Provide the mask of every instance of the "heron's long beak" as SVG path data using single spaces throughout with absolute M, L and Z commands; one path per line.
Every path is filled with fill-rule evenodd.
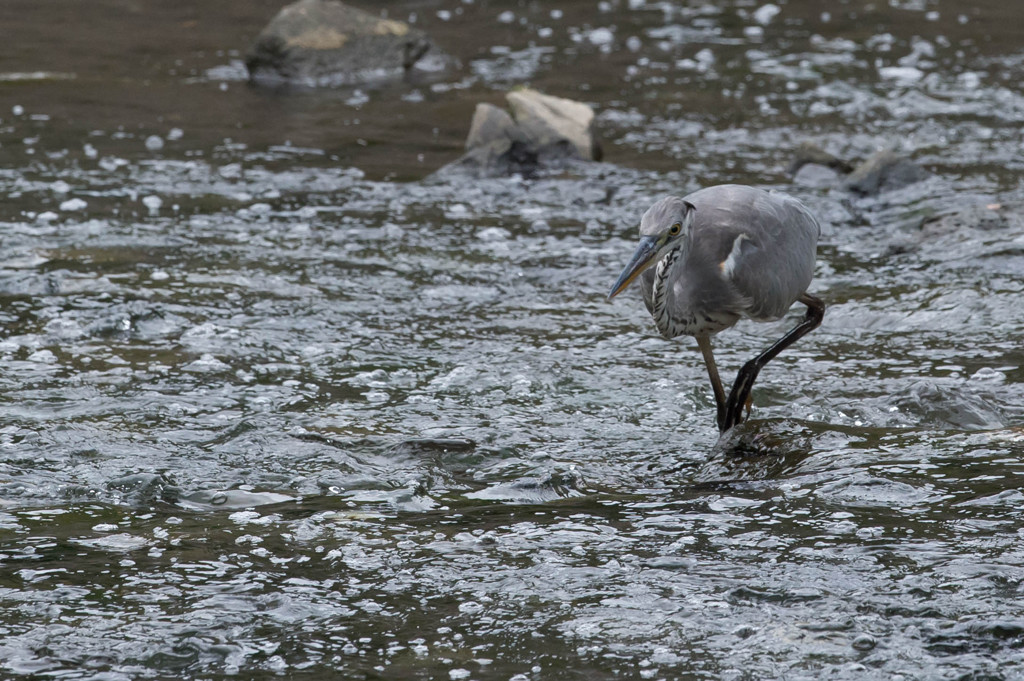
M 609 300 L 625 289 L 645 270 L 654 263 L 659 249 L 659 242 L 655 236 L 643 236 L 630 261 L 608 293 Z

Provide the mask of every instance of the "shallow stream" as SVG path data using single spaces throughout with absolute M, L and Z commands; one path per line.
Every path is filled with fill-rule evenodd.
M 274 2 L 3 2 L 0 23 L 11 31 L 0 52 L 0 677 L 69 678 L 706 679 L 1010 679 L 1024 676 L 1024 187 L 1024 57 L 1015 2 L 813 2 L 682 2 L 529 3 L 446 0 L 386 3 L 388 14 L 426 29 L 462 66 L 432 81 L 321 92 L 270 92 L 247 87 L 240 55 L 279 6 Z M 767 367 L 755 389 L 752 419 L 719 441 L 704 366 L 692 340 L 660 340 L 636 290 L 606 303 L 605 294 L 632 251 L 639 214 L 656 198 L 726 181 L 783 189 L 804 201 L 824 224 L 813 291 L 829 304 L 824 324 Z M 607 161 L 548 176 L 474 181 L 431 174 L 457 157 L 475 105 L 522 83 L 595 106 Z M 870 198 L 848 193 L 824 172 L 785 172 L 802 141 L 852 160 L 892 147 L 931 171 L 929 179 Z M 715 338 L 720 368 L 729 374 L 796 322 L 800 310 L 775 324 L 743 323 Z

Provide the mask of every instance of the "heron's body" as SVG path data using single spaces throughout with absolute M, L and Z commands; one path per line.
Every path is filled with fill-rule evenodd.
M 639 247 L 608 296 L 613 297 L 639 276 L 645 302 L 660 333 L 668 339 L 687 334 L 695 337 L 704 356 L 718 407 L 718 425 L 722 432 L 742 421 L 742 409 L 748 405 L 750 390 L 761 368 L 783 349 L 821 323 L 825 305 L 806 291 L 812 278 L 820 229 L 818 222 L 802 203 L 789 196 L 740 185 L 719 185 L 699 190 L 682 199 L 668 196 L 654 204 L 641 218 Z M 710 336 L 734 325 L 741 317 L 765 322 L 781 318 L 797 300 L 809 306 L 806 320 L 742 368 L 727 399 L 724 393 L 710 346 Z
M 688 247 L 681 247 L 675 257 L 667 256 L 641 274 L 643 297 L 660 333 L 667 338 L 685 335 L 713 334 L 732 326 L 741 318 L 768 321 L 780 319 L 807 288 L 813 276 L 817 240 L 820 234 L 818 222 L 800 202 L 788 196 L 741 185 L 720 185 L 699 190 L 681 199 L 695 207 Z

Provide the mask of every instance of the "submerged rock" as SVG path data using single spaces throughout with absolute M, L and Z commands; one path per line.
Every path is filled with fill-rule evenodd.
M 119 491 L 126 502 L 135 505 L 147 505 L 163 501 L 172 503 L 176 501 L 181 492 L 180 488 L 172 484 L 162 474 L 148 473 L 134 473 L 110 480 L 107 484 L 108 488 Z
M 850 173 L 854 167 L 848 162 L 833 155 L 808 142 L 803 142 L 798 147 L 788 169 L 789 174 L 795 175 L 805 166 L 809 164 L 826 167 L 844 175 Z
M 571 100 L 543 94 L 535 90 L 524 88 L 506 94 L 511 113 L 485 102 L 477 105 L 466 142 L 467 154 L 441 171 L 462 170 L 485 176 L 520 174 L 530 176 L 544 168 L 557 168 L 569 161 L 601 160 L 601 150 L 592 133 L 594 113 L 590 106 Z
M 931 174 L 908 158 L 890 150 L 879 151 L 855 166 L 805 141 L 799 146 L 787 170 L 794 178 L 794 182 L 807 186 L 823 187 L 838 184 L 848 191 L 864 196 L 870 196 L 909 185 L 927 178 Z
M 301 0 L 283 8 L 261 32 L 247 54 L 246 63 L 251 81 L 270 84 L 287 83 L 313 87 L 348 85 L 365 81 L 399 77 L 413 69 L 425 66 L 437 70 L 443 66 L 444 58 L 428 36 L 402 22 L 381 18 L 334 0 Z
M 931 174 L 909 159 L 891 150 L 883 150 L 876 153 L 858 165 L 844 180 L 843 187 L 857 194 L 868 196 L 875 195 L 883 191 L 897 189 L 925 179 Z
M 418 438 L 404 441 L 388 447 L 387 452 L 390 456 L 403 455 L 423 455 L 437 453 L 458 452 L 472 451 L 477 445 L 474 441 L 463 438 Z

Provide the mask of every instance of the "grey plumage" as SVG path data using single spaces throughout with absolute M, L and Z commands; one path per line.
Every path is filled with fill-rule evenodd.
M 759 369 L 783 349 L 820 323 L 825 304 L 806 292 L 812 278 L 820 225 L 804 205 L 792 197 L 741 185 L 719 185 L 700 190 L 683 198 L 667 197 L 656 202 L 640 219 L 640 246 L 608 295 L 613 297 L 639 276 L 644 299 L 660 333 L 667 338 L 683 335 L 694 335 L 704 355 L 718 406 L 719 427 L 723 432 L 743 419 L 741 413 Z M 724 395 L 711 350 L 709 337 L 732 326 L 741 318 L 765 321 L 780 319 L 797 300 L 808 306 L 808 319 L 743 368 L 728 399 Z
M 689 245 L 675 262 L 669 275 L 668 312 L 676 319 L 696 318 L 699 327 L 705 316 L 732 321 L 721 328 L 727 328 L 743 316 L 760 321 L 778 320 L 785 314 L 811 281 L 820 226 L 803 204 L 789 196 L 741 185 L 718 185 L 699 190 L 682 199 L 668 197 L 655 203 L 642 218 L 640 233 L 645 235 L 669 224 L 682 201 L 694 207 Z M 655 269 L 651 268 L 642 273 L 641 282 L 645 302 L 650 312 Z M 735 247 L 738 252 L 728 272 L 723 271 Z

